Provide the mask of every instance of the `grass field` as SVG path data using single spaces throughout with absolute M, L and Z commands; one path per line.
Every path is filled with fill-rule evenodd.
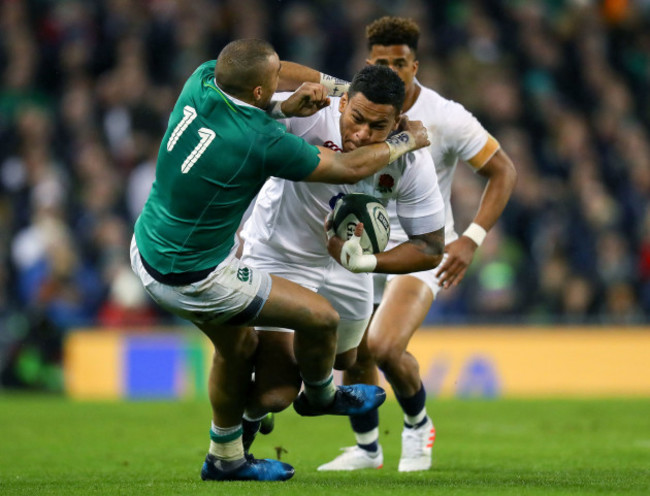
M 389 401 L 381 410 L 381 436 L 386 460 L 382 470 L 345 473 L 316 473 L 316 466 L 336 455 L 340 447 L 353 444 L 346 418 L 302 419 L 289 410 L 276 417 L 276 429 L 270 436 L 258 436 L 253 452 L 259 457 L 275 457 L 280 449 L 281 459 L 296 466 L 296 476 L 286 483 L 204 483 L 197 476 L 208 446 L 209 410 L 206 402 L 75 403 L 61 398 L 0 394 L 0 495 L 81 495 L 96 494 L 119 495 L 309 495 L 373 495 L 410 496 L 417 494 L 453 495 L 500 494 L 650 494 L 650 399 L 592 400 L 441 400 L 428 403 L 438 432 L 434 452 L 434 467 L 426 473 L 398 474 L 397 467 L 400 447 L 401 415 L 396 403 Z

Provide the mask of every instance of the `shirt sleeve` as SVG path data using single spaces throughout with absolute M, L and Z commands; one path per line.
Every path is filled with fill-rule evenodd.
M 294 181 L 298 181 L 302 180 L 311 174 L 316 168 L 320 161 L 319 155 L 320 151 L 317 147 L 308 143 L 301 138 L 287 132 L 285 132 L 270 143 L 266 151 L 266 172 L 268 176 L 274 176 Z
M 396 205 L 397 215 L 407 235 L 414 236 L 436 231 L 444 227 L 445 223 L 445 205 L 439 187 L 433 161 L 429 153 L 424 149 L 406 155 L 407 165 L 403 176 L 400 182 Z
M 490 141 L 490 135 L 475 117 L 458 102 L 448 102 L 446 125 L 444 129 L 448 142 L 448 147 L 461 159 L 469 163 L 476 169 L 482 167 L 498 148 L 498 142 L 496 148 L 493 146 L 496 140 Z

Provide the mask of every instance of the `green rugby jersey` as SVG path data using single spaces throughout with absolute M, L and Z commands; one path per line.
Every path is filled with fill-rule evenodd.
M 201 65 L 187 81 L 170 116 L 168 128 L 163 138 L 158 155 L 155 180 L 144 208 L 135 225 L 136 242 L 145 261 L 162 274 L 203 270 L 217 265 L 224 260 L 234 245 L 234 235 L 248 206 L 269 176 L 301 181 L 315 169 L 319 161 L 316 147 L 287 132 L 285 126 L 269 117 L 263 110 L 250 106 L 237 104 L 217 87 L 214 78 L 215 60 Z

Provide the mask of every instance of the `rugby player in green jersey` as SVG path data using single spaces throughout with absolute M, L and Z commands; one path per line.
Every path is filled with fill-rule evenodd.
M 237 247 L 236 232 L 244 212 L 268 177 L 275 176 L 291 180 L 333 183 L 353 183 L 376 172 L 406 152 L 429 145 L 426 131 L 419 122 L 405 123 L 405 130 L 384 142 L 363 147 L 345 154 L 314 146 L 289 133 L 273 117 L 311 115 L 329 103 L 325 86 L 307 82 L 283 103 L 270 101 L 278 86 L 281 64 L 274 48 L 262 40 L 237 40 L 226 45 L 216 61 L 205 62 L 188 79 L 174 107 L 159 151 L 155 180 L 149 197 L 137 222 L 131 248 L 131 263 L 150 296 L 165 309 L 195 324 L 213 342 L 222 365 L 229 371 L 225 377 L 210 372 L 209 395 L 213 413 L 210 448 L 200 475 L 205 480 L 286 480 L 295 473 L 290 465 L 271 459 L 258 460 L 243 453 L 241 420 L 257 342 L 254 324 L 295 329 L 295 354 L 305 387 L 301 399 L 311 405 L 312 413 L 345 415 L 362 413 L 381 405 L 386 394 L 375 385 L 334 386 L 332 378 L 339 315 L 323 297 L 286 280 L 246 266 L 235 257 Z

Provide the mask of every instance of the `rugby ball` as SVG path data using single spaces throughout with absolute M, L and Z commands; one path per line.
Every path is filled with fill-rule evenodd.
M 364 231 L 360 240 L 360 244 L 365 254 L 375 254 L 384 250 L 390 237 L 390 226 L 389 219 L 386 209 L 375 197 L 361 193 L 350 193 L 339 198 L 335 204 L 332 215 L 332 226 L 339 237 L 346 240 L 351 238 L 358 223 L 362 222 L 364 226 Z

